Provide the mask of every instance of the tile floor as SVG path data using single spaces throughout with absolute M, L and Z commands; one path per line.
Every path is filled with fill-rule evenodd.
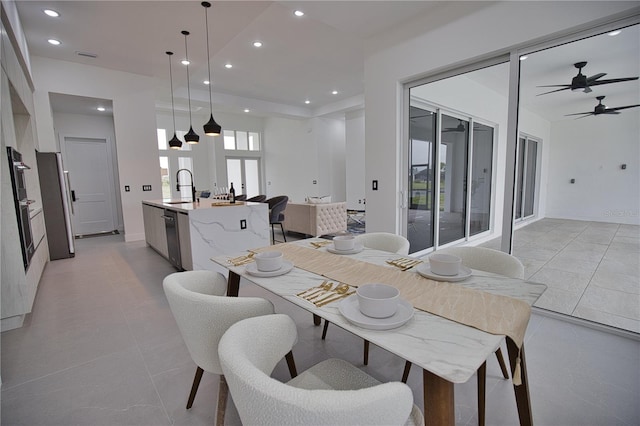
M 549 287 L 534 306 L 547 310 L 634 332 L 640 334 L 640 226 L 546 218 L 517 229 L 514 234 L 514 254 L 525 264 L 525 275 L 528 280 L 545 284 Z M 493 240 L 483 246 L 499 248 L 499 240 Z
M 78 240 L 76 258 L 50 262 L 45 269 L 32 313 L 22 328 L 1 334 L 1 425 L 209 425 L 214 423 L 218 378 L 205 373 L 192 410 L 186 410 L 185 405 L 195 370 L 163 294 L 162 278 L 175 270 L 166 261 L 142 243 L 124 243 L 121 235 Z M 640 345 L 639 341 L 533 313 L 526 337 L 526 348 L 534 421 L 541 426 L 640 425 Z M 401 377 L 404 361 L 377 347 L 371 347 L 369 367 L 362 366 L 362 341 L 338 327 L 331 327 L 326 341 L 321 341 L 321 327 L 314 327 L 308 313 L 245 282 L 241 287 L 241 295 L 255 295 L 272 299 L 278 312 L 291 315 L 298 325 L 299 341 L 293 350 L 298 368 L 302 370 L 327 357 L 338 357 L 348 360 L 383 381 L 397 380 Z M 487 377 L 487 425 L 517 425 L 515 401 L 511 383 L 502 379 L 496 362 L 489 359 Z M 456 387 L 456 425 L 477 425 L 475 379 Z M 414 367 L 408 382 L 420 407 L 422 399 L 421 373 Z M 239 418 L 231 400 L 225 422 L 229 425 L 240 425 Z M 286 365 L 281 362 L 274 371 L 274 377 L 284 380 L 288 377 Z

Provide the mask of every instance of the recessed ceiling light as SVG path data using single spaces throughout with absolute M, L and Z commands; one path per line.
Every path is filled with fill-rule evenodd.
M 309 100 L 305 100 L 304 103 L 306 104 L 310 104 L 310 101 Z
M 295 10 L 297 11 L 294 11 L 294 15 L 298 17 L 300 17 L 304 16 L 304 12 L 299 10 Z
M 254 41 L 253 44 L 254 47 L 262 47 L 263 43 L 260 41 Z
M 227 63 L 226 65 L 225 63 L 225 68 L 230 69 L 234 66 L 233 65 L 229 63 Z
M 621 30 L 614 30 L 616 31 L 612 31 L 607 34 L 610 36 L 615 36 L 620 34 L 621 32 Z
M 53 45 L 57 45 L 56 46 L 61 44 L 62 43 L 58 40 L 54 39 L 48 39 L 48 42 Z
M 59 17 L 60 15 L 57 11 L 50 9 L 44 9 L 44 13 L 49 16 L 52 17 Z
M 185 59 L 186 60 L 182 60 L 181 63 L 186 66 L 187 65 L 191 64 L 190 63 L 190 61 L 189 61 Z
M 519 59 L 521 61 L 523 61 L 527 59 L 528 57 L 528 55 L 521 55 Z
M 244 109 L 245 114 L 246 113 L 250 112 L 250 110 L 248 109 Z
M 101 112 L 103 112 L 107 110 L 103 107 L 97 107 L 97 110 Z
M 210 83 L 210 81 L 206 80 L 202 82 L 206 85 L 209 85 Z
M 336 90 L 332 91 L 333 96 L 334 95 L 337 95 L 339 93 L 337 92 L 339 91 Z

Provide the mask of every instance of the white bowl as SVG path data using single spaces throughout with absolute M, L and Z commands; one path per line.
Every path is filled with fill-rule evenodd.
M 283 256 L 282 252 L 278 251 L 265 251 L 255 255 L 256 266 L 259 271 L 264 272 L 270 272 L 275 271 L 281 269 L 283 262 Z
M 430 268 L 431 272 L 438 275 L 449 276 L 454 276 L 458 274 L 460 270 L 461 263 L 461 258 L 457 256 L 449 254 L 444 254 L 434 253 L 429 258 Z
M 372 283 L 359 286 L 356 291 L 360 311 L 364 315 L 374 318 L 385 318 L 393 316 L 397 310 L 400 297 L 400 293 L 398 289 L 389 285 L 378 283 Z
M 355 246 L 355 240 L 354 236 L 350 235 L 343 236 L 337 236 L 333 238 L 333 243 L 336 250 L 340 250 L 344 251 L 353 250 Z

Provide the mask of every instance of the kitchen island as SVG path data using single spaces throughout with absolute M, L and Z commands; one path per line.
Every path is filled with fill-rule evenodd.
M 270 244 L 270 236 L 268 214 L 268 207 L 267 203 L 237 202 L 233 204 L 223 200 L 203 199 L 194 203 L 190 201 L 164 199 L 142 201 L 145 235 L 147 244 L 167 259 L 178 269 L 191 270 L 218 270 L 210 259 L 215 256 L 238 253 L 252 248 L 263 247 Z

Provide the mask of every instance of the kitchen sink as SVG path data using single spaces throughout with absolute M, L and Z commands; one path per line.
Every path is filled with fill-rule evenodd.
M 164 202 L 164 204 L 181 204 L 192 203 L 192 201 L 173 201 L 169 202 Z

